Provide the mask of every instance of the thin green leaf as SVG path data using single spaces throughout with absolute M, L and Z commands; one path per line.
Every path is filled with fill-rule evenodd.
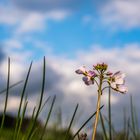
M 124 107 L 123 112 L 123 120 L 124 124 L 123 128 L 124 136 L 124 140 L 127 140 L 127 122 L 126 111 Z
M 30 131 L 29 132 L 28 137 L 27 135 L 27 140 L 29 140 L 34 130 L 37 118 L 38 118 L 41 107 L 43 98 L 44 91 L 45 83 L 46 67 L 45 56 L 44 58 L 43 68 L 43 72 L 42 85 L 41 92 L 39 104 L 35 117 L 33 121 L 33 123 Z
M 106 131 L 104 123 L 104 120 L 102 116 L 101 111 L 100 112 L 100 116 L 101 124 L 104 136 L 105 140 L 108 140 Z
M 134 116 L 134 108 L 132 96 L 130 96 L 130 105 L 131 113 L 131 117 L 132 129 L 131 129 L 133 133 L 133 135 L 135 139 L 136 140 L 137 140 L 136 130 Z
M 22 83 L 24 81 L 20 80 L 22 81 L 17 82 L 12 85 L 9 86 L 9 90 L 10 89 Z M 3 89 L 5 90 L 0 91 L 0 94 L 2 94 L 7 91 L 7 89 Z
M 70 130 L 74 119 L 78 108 L 78 104 L 77 104 L 74 111 L 73 115 L 68 128 L 66 133 L 65 138 L 64 140 L 67 140 L 69 137 L 68 138 Z
M 128 118 L 127 122 L 127 126 L 126 137 L 125 136 L 126 139 L 124 140 L 128 140 L 129 138 L 129 133 L 130 125 L 129 121 L 130 123 L 130 118 Z
M 19 134 L 21 130 L 22 123 L 24 118 L 27 107 L 28 101 L 26 99 L 25 101 L 22 114 L 19 125 L 19 128 L 18 128 L 16 140 L 19 138 Z
M 140 133 L 139 132 L 139 126 L 137 114 L 135 106 L 134 108 L 134 116 L 136 127 L 136 134 Z
M 111 126 L 112 129 L 111 129 L 114 135 L 117 135 L 117 133 L 112 123 Z M 105 120 L 108 124 L 109 126 L 109 121 L 106 116 L 103 116 Z
M 7 106 L 8 98 L 9 92 L 9 88 L 10 74 L 10 58 L 8 58 L 8 72 L 7 83 L 6 96 L 4 110 L 2 119 L 1 128 L 2 130 L 3 128 L 5 117 Z
M 79 133 L 88 122 L 95 116 L 97 111 L 93 113 L 82 125 L 74 135 L 71 140 L 75 140 L 74 139 Z M 101 110 L 102 109 L 104 105 L 103 105 L 98 109 Z
M 28 71 L 26 78 L 22 92 L 21 96 L 20 103 L 18 110 L 17 120 L 16 121 L 16 125 L 14 133 L 14 135 L 13 139 L 15 140 L 17 133 L 18 130 L 16 129 L 18 129 L 19 121 L 21 110 L 22 105 L 24 96 L 25 94 L 25 92 L 27 85 L 30 73 L 32 65 L 32 61 L 31 63 Z
M 40 109 L 39 115 L 49 100 L 50 99 L 50 95 L 45 101 Z
M 41 140 L 43 139 L 44 135 L 48 122 L 50 118 L 50 116 L 52 112 L 53 107 L 55 102 L 56 96 L 54 96 L 50 109 L 48 115 L 43 129 L 42 132 L 40 139 Z

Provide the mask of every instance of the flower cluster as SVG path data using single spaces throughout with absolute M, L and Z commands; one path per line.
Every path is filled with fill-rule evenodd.
M 82 78 L 85 84 L 88 85 L 94 84 L 95 80 L 98 85 L 97 79 L 103 82 L 106 81 L 112 89 L 121 93 L 126 93 L 128 90 L 126 86 L 124 85 L 125 83 L 125 79 L 124 81 L 125 75 L 125 74 L 119 71 L 113 74 L 112 72 L 108 71 L 107 72 L 108 66 L 108 65 L 104 63 L 99 63 L 95 65 L 93 65 L 93 69 L 91 70 L 86 70 L 86 67 L 85 66 L 81 67 L 75 71 L 78 75 L 79 74 L 83 75 L 83 78 Z

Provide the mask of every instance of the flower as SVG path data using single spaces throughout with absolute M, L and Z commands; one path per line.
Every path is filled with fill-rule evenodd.
M 124 93 L 128 91 L 127 87 L 125 85 L 124 87 L 125 79 L 124 81 L 125 75 L 125 74 L 120 72 L 119 70 L 118 72 L 114 73 L 113 76 L 110 77 L 109 81 L 111 88 L 121 93 Z
M 97 76 L 95 72 L 90 70 L 88 72 L 85 68 L 85 66 L 81 67 L 75 71 L 77 74 L 82 74 L 85 76 L 82 78 L 85 84 L 88 85 L 94 84 L 94 78 Z
M 82 78 L 86 85 L 89 85 L 94 84 L 94 78 L 97 76 L 95 72 L 90 70 L 87 72 L 86 70 L 86 73 L 84 77 Z
M 83 66 L 81 67 L 75 71 L 77 74 L 85 74 L 86 72 L 85 66 Z
M 89 85 L 94 84 L 94 80 L 90 79 L 92 78 L 88 76 L 84 76 L 82 79 L 86 85 Z

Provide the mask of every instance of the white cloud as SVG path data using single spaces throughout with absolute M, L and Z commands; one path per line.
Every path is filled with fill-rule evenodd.
M 35 31 L 39 31 L 44 29 L 46 25 L 45 22 L 45 16 L 42 15 L 37 13 L 32 13 L 26 16 L 22 19 L 21 20 L 21 21 L 17 29 L 16 33 L 18 34 Z
M 12 30 L 15 35 L 21 35 L 27 33 L 37 32 L 44 31 L 47 27 L 47 22 L 48 20 L 57 21 L 61 21 L 65 19 L 69 14 L 71 12 L 64 10 L 55 10 L 42 12 L 36 11 L 25 11 L 21 9 L 19 9 L 10 5 L 5 6 L 1 4 L 0 5 L 0 23 L 5 25 L 12 26 L 14 29 L 14 31 Z
M 65 19 L 68 15 L 68 12 L 64 11 L 50 11 L 52 12 L 43 13 L 45 14 L 41 13 L 32 12 L 28 14 L 23 18 L 22 18 L 20 23 L 16 31 L 17 34 L 21 34 L 39 31 L 44 31 L 47 27 L 47 21 L 50 20 L 57 21 L 61 21 Z
M 140 16 L 139 12 L 140 2 L 139 0 L 112 0 L 114 1 L 109 1 L 107 2 L 101 7 L 100 12 L 101 15 L 100 15 L 103 22 L 104 23 L 108 25 L 110 25 L 116 28 L 117 27 L 121 27 L 123 29 L 129 29 L 137 27 L 140 27 Z
M 69 16 L 71 12 L 66 10 L 53 10 L 55 11 L 51 11 L 47 13 L 46 14 L 46 18 L 51 20 L 58 21 L 64 20 L 65 18 Z
M 20 98 L 18 97 L 10 97 L 8 101 L 7 111 L 13 111 L 13 112 L 18 109 L 18 106 L 20 102 Z M 2 100 L 0 103 L 1 106 L 0 111 L 3 111 L 4 107 L 4 97 L 3 95 Z
M 13 8 L 8 6 L 0 5 L 0 23 L 8 25 L 14 25 L 19 22 L 19 20 L 22 16 L 21 17 L 21 12 L 19 15 L 19 11 L 15 9 L 13 9 Z
M 9 50 L 14 49 L 18 49 L 19 50 L 23 48 L 22 43 L 16 39 L 8 39 L 10 40 L 5 40 L 3 43 L 3 45 L 6 49 L 7 46 L 8 50 L 11 49 Z

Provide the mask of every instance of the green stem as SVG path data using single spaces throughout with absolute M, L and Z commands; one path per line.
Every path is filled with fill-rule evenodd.
M 111 88 L 109 86 L 109 93 L 108 106 L 108 110 L 109 124 L 109 140 L 112 140 L 111 125 L 112 124 L 111 121 Z
M 2 118 L 1 129 L 3 129 L 5 118 L 5 117 L 7 106 L 8 101 L 9 89 L 10 75 L 10 58 L 8 58 L 8 74 L 7 83 L 6 96 L 5 103 L 4 110 Z
M 100 102 L 102 93 L 102 79 L 103 77 L 101 73 L 99 86 L 98 93 L 98 98 L 96 108 L 97 111 L 94 125 L 93 130 L 94 130 L 92 136 L 92 140 L 95 140 L 95 138 L 97 127 L 99 116 L 100 108 L 99 110 L 100 106 Z
M 104 137 L 105 140 L 108 140 L 106 131 L 104 123 L 104 121 L 101 111 L 100 111 L 99 115 L 100 113 L 100 118 L 103 131 Z

